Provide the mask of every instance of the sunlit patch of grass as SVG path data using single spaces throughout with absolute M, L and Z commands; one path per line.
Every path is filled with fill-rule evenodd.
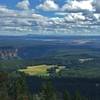
M 21 69 L 18 71 L 23 72 L 26 74 L 31 75 L 41 76 L 44 75 L 44 76 L 48 76 L 48 71 L 47 71 L 49 67 L 50 69 L 50 66 L 48 65 L 38 65 L 36 66 L 29 66 L 25 69 Z

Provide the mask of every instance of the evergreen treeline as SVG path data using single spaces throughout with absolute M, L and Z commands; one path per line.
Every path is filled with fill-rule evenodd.
M 48 82 L 44 82 L 41 86 L 41 88 L 38 93 L 31 93 L 28 88 L 26 82 L 25 75 L 21 75 L 15 78 L 14 78 L 10 76 L 9 75 L 9 74 L 2 72 L 4 73 L 0 73 L 0 100 L 91 100 L 88 98 L 84 98 L 86 97 L 81 96 L 80 92 L 78 91 L 74 94 L 73 95 L 71 94 L 66 90 L 65 90 L 62 92 L 56 90 L 53 86 L 50 81 Z

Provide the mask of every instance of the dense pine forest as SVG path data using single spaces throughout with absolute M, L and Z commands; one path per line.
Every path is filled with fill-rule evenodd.
M 50 80 L 46 82 L 43 82 L 43 84 L 41 84 L 41 88 L 39 89 L 37 93 L 33 93 L 29 91 L 26 80 L 26 76 L 24 74 L 20 74 L 19 76 L 15 78 L 11 76 L 8 73 L 2 72 L 0 74 L 0 100 L 90 100 L 89 97 L 86 97 L 82 96 L 78 90 L 73 94 L 69 93 L 69 91 L 65 90 L 63 92 L 57 91 Z

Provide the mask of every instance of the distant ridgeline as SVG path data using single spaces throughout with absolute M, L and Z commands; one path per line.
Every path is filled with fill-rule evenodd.
M 10 47 L 0 47 L 0 59 L 8 59 L 13 58 L 18 56 L 18 49 Z

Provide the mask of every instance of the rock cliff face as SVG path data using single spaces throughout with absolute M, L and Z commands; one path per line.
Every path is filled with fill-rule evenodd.
M 2 59 L 6 59 L 13 58 L 18 56 L 18 49 L 12 48 L 0 48 L 0 58 Z

